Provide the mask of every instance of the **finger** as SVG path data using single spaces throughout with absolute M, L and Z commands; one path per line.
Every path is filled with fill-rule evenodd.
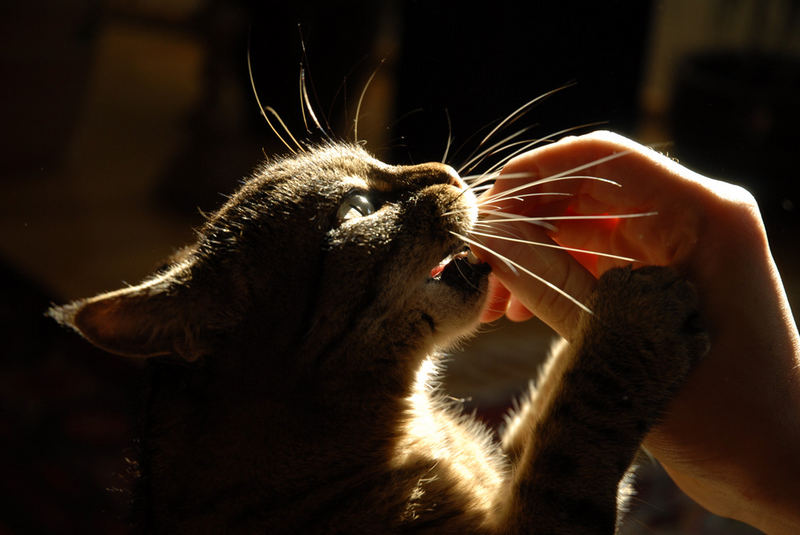
M 489 279 L 488 298 L 480 317 L 480 322 L 485 323 L 495 321 L 504 315 L 511 295 L 509 290 L 491 273 Z
M 509 301 L 506 310 L 506 316 L 509 320 L 517 322 L 527 321 L 535 315 L 525 307 L 520 300 L 512 296 Z
M 583 305 L 594 287 L 596 280 L 584 267 L 565 251 L 550 247 L 531 245 L 522 241 L 554 245 L 542 228 L 526 223 L 507 223 L 496 237 L 480 236 L 481 247 L 474 246 L 475 254 L 491 265 L 494 274 L 521 306 L 537 316 L 564 337 L 571 338 Z M 521 318 L 527 313 L 514 303 L 509 310 L 512 318 Z M 510 234 L 515 241 L 505 240 Z

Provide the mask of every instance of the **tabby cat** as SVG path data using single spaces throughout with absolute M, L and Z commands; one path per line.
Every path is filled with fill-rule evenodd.
M 468 251 L 463 240 L 479 216 L 476 198 L 451 167 L 437 163 L 391 167 L 354 145 L 331 143 L 264 164 L 199 231 L 197 242 L 177 255 L 168 266 L 140 284 L 52 309 L 49 314 L 110 353 L 151 359 L 152 381 L 141 444 L 143 527 L 148 532 L 336 533 L 537 534 L 614 533 L 619 493 L 640 443 L 686 377 L 705 344 L 704 334 L 695 327 L 696 301 L 694 291 L 668 268 L 614 269 L 601 278 L 574 341 L 559 344 L 537 382 L 499 441 L 471 417 L 463 413 L 436 388 L 437 351 L 474 330 L 486 298 L 489 267 Z

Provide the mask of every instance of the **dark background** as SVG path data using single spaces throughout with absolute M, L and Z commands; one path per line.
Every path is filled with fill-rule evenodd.
M 134 1 L 68 2 L 37 0 L 0 6 L 0 142 L 0 448 L 3 477 L 0 481 L 0 533 L 126 532 L 126 454 L 132 456 L 142 365 L 98 352 L 42 316 L 48 306 L 140 280 L 167 255 L 190 240 L 201 210 L 213 209 L 264 156 L 286 151 L 260 116 L 247 75 L 248 50 L 261 103 L 275 107 L 296 137 L 320 140 L 319 132 L 306 133 L 300 110 L 298 77 L 302 63 L 315 109 L 338 138 L 352 139 L 356 104 L 368 78 L 374 74 L 359 117 L 359 141 L 390 164 L 440 160 L 452 134 L 449 163 L 461 164 L 487 130 L 527 100 L 572 83 L 534 109 L 519 123 L 543 139 L 561 129 L 594 122 L 647 143 L 669 143 L 664 150 L 699 172 L 743 183 L 760 201 L 775 255 L 795 307 L 798 293 L 797 217 L 800 92 L 798 2 L 786 1 L 730 1 L 486 2 L 472 8 L 457 2 L 304 2 L 300 7 L 268 2 Z M 704 514 L 659 476 L 647 480 L 630 532 L 658 533 L 744 533 L 750 531 Z

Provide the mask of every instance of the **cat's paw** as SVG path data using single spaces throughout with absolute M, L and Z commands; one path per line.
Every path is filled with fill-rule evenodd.
M 623 359 L 636 368 L 644 365 L 643 375 L 653 381 L 672 388 L 681 384 L 697 360 L 709 351 L 709 339 L 700 319 L 697 293 L 692 285 L 668 267 L 647 266 L 639 269 L 619 268 L 610 270 L 601 277 L 590 305 L 594 313 L 592 321 L 593 338 L 602 337 L 594 343 L 612 343 L 624 355 Z

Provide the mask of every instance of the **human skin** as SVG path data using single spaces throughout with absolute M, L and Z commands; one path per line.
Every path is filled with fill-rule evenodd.
M 521 184 L 567 171 L 621 152 L 625 154 L 570 173 L 612 179 L 622 186 L 585 179 L 552 182 L 516 193 L 561 192 L 571 196 L 534 196 L 486 203 L 508 213 L 533 215 L 657 213 L 649 216 L 611 220 L 555 220 L 556 231 L 520 221 L 498 225 L 498 233 L 635 258 L 638 265 L 671 265 L 697 287 L 702 315 L 712 346 L 667 411 L 663 421 L 647 437 L 644 445 L 688 495 L 715 514 L 742 520 L 770 534 L 800 533 L 800 339 L 755 200 L 745 189 L 699 175 L 661 154 L 607 131 L 582 136 L 568 138 L 512 159 L 500 176 L 527 175 L 519 178 L 499 179 L 483 199 Z M 502 254 L 558 286 L 584 303 L 603 271 L 629 262 L 483 237 L 486 248 L 473 247 L 477 255 L 492 265 L 491 296 L 482 320 L 490 321 L 503 315 L 520 322 L 535 314 L 568 340 L 573 336 L 581 308 L 519 270 L 513 270 L 488 250 Z

